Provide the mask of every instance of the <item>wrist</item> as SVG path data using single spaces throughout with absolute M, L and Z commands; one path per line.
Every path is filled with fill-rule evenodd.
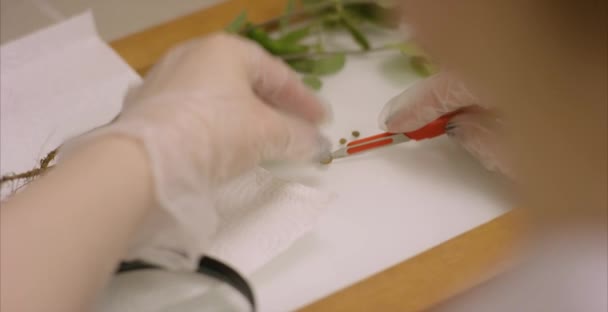
M 109 196 L 113 196 L 118 192 L 127 192 L 130 205 L 145 210 L 152 206 L 154 192 L 153 187 L 153 179 L 148 158 L 143 144 L 139 141 L 130 137 L 117 134 L 110 134 L 92 138 L 81 143 L 77 142 L 73 149 L 69 147 L 65 158 L 58 163 L 58 174 L 69 176 L 79 172 L 83 175 L 94 180 L 93 184 Z

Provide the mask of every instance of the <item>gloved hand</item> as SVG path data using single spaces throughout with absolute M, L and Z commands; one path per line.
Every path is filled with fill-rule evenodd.
M 462 109 L 464 112 L 452 118 L 448 127 L 452 129 L 447 133 L 456 140 L 471 154 L 478 159 L 487 169 L 511 176 L 511 172 L 507 167 L 500 151 L 500 145 L 499 130 L 500 122 L 487 105 L 477 100 L 475 96 L 468 91 L 464 84 L 447 73 L 441 72 L 413 85 L 402 93 L 389 101 L 385 106 L 379 116 L 379 126 L 388 132 L 406 132 L 418 129 L 437 118 L 447 113 Z
M 150 259 L 164 259 L 166 265 L 177 269 L 194 265 L 204 248 L 205 242 L 213 233 L 217 225 L 217 214 L 212 208 L 214 188 L 227 181 L 253 168 L 262 160 L 312 160 L 330 152 L 330 142 L 320 134 L 317 126 L 326 116 L 325 109 L 317 98 L 283 62 L 271 56 L 253 42 L 222 34 L 187 42 L 173 49 L 152 69 L 140 87 L 131 90 L 125 100 L 122 112 L 114 122 L 93 132 L 81 139 L 85 141 L 92 137 L 111 134 L 129 136 L 141 142 L 147 151 L 152 168 L 157 199 L 160 207 L 136 239 L 134 255 Z M 160 251 L 174 252 L 176 258 L 188 260 L 182 265 L 164 255 L 155 255 Z M 181 233 L 168 233 L 162 229 L 178 229 Z M 168 225 L 166 220 L 171 220 L 176 224 Z

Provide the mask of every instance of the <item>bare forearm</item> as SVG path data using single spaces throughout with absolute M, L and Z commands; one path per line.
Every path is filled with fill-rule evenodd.
M 125 252 L 130 238 L 142 220 L 147 210 L 152 204 L 152 181 L 143 149 L 134 141 L 116 137 L 110 137 L 91 143 L 61 163 L 46 176 L 33 183 L 21 193 L 14 196 L 1 209 L 1 311 L 84 311 L 115 268 L 118 260 Z

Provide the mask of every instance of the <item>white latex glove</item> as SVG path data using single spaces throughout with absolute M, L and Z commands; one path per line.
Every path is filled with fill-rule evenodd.
M 221 34 L 188 42 L 173 49 L 152 69 L 141 86 L 131 91 L 125 100 L 122 112 L 114 122 L 87 135 L 81 141 L 102 135 L 125 135 L 140 141 L 145 146 L 152 168 L 159 208 L 151 216 L 137 238 L 130 253 L 132 257 L 151 259 L 173 269 L 193 268 L 217 226 L 217 212 L 212 210 L 214 189 L 223 183 L 253 168 L 263 160 L 314 160 L 329 152 L 330 144 L 320 133 L 317 126 L 326 117 L 325 109 L 317 98 L 283 62 L 271 56 L 254 43 L 228 35 Z M 179 233 L 168 233 L 162 229 L 178 229 Z
M 464 84 L 447 73 L 443 72 L 416 83 L 399 95 L 389 101 L 385 106 L 379 116 L 379 126 L 388 132 L 406 132 L 416 130 L 430 122 L 447 113 L 462 109 L 464 112 L 452 118 L 448 126 L 451 130 L 447 133 L 456 140 L 471 154 L 478 159 L 487 169 L 500 172 L 510 177 L 510 173 L 499 151 L 499 136 L 496 131 L 500 121 L 490 111 L 488 106 L 478 101 L 476 97 L 468 91 Z

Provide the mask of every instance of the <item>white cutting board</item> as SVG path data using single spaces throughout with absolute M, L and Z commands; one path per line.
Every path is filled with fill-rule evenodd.
M 484 169 L 457 144 L 445 136 L 437 139 L 421 142 L 410 142 L 349 158 L 336 160 L 324 170 L 309 168 L 270 168 L 278 176 L 336 193 L 335 199 L 315 230 L 292 246 L 289 250 L 272 261 L 251 278 L 260 304 L 260 311 L 286 311 L 298 308 L 411 257 L 505 213 L 511 206 L 505 191 L 505 181 Z M 407 67 L 407 59 L 394 52 L 383 52 L 370 55 L 349 58 L 346 68 L 338 74 L 326 79 L 321 94 L 333 107 L 334 121 L 325 131 L 336 145 L 341 137 L 349 139 L 352 131 L 358 129 L 363 137 L 380 133 L 377 123 L 377 116 L 385 102 L 418 79 Z

